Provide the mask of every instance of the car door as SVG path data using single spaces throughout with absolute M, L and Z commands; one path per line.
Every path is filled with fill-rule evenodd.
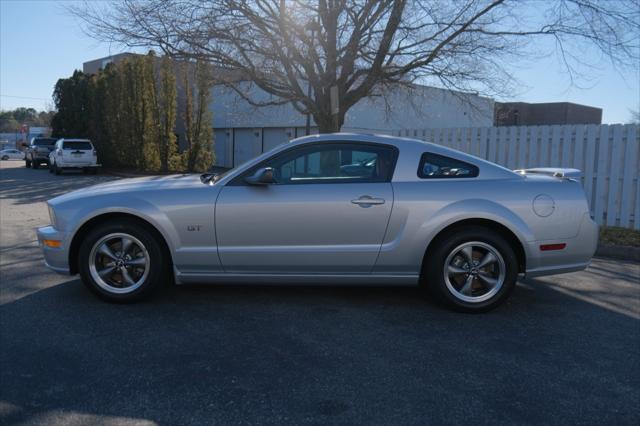
M 378 144 L 324 142 L 290 149 L 279 153 L 231 181 L 222 189 L 216 203 L 215 216 L 218 249 L 221 262 L 226 272 L 237 273 L 304 274 L 369 274 L 374 265 L 382 243 L 393 204 L 393 194 L 390 181 L 397 157 L 397 148 Z M 263 167 L 272 167 L 276 183 L 260 186 L 247 184 L 245 178 Z

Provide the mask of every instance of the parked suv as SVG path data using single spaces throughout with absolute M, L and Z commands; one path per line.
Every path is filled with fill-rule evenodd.
M 27 168 L 33 167 L 35 169 L 39 168 L 40 164 L 45 163 L 49 164 L 49 153 L 53 150 L 57 140 L 56 138 L 36 137 L 31 139 L 30 143 L 26 146 L 25 157 L 25 164 Z
M 58 175 L 62 173 L 63 169 L 82 169 L 85 173 L 90 172 L 96 173 L 99 166 L 97 163 L 97 153 L 90 140 L 84 139 L 60 139 L 55 143 L 55 147 L 49 156 L 49 171 Z

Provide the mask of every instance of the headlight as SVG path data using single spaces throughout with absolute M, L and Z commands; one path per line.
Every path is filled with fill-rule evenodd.
M 49 205 L 48 205 L 48 209 L 50 220 L 50 224 L 54 226 L 55 228 L 56 222 L 55 212 L 54 209 Z

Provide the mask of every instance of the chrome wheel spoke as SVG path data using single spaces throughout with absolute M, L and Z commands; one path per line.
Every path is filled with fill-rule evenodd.
M 129 286 L 131 286 L 135 284 L 136 283 L 131 276 L 126 268 L 122 268 L 121 271 L 124 282 Z
M 464 284 L 460 290 L 460 293 L 471 296 L 472 292 L 473 289 L 472 289 L 474 277 L 470 274 L 466 279 Z
M 473 250 L 473 246 L 469 245 L 467 246 L 466 246 L 460 251 L 468 264 L 471 265 L 473 261 L 473 255 L 472 257 Z
M 116 256 L 111 250 L 108 246 L 106 242 L 99 247 L 98 252 L 108 257 L 113 260 L 117 260 Z
M 133 242 L 131 239 L 124 237 L 122 238 L 121 239 L 121 252 L 123 255 L 128 253 L 129 249 L 130 249 Z
M 477 268 L 483 268 L 489 265 L 494 263 L 498 260 L 496 256 L 490 251 L 489 250 L 481 260 L 477 266 Z
M 498 280 L 485 273 L 481 272 L 478 274 L 478 278 L 485 283 L 491 288 L 495 287 L 498 283 Z
M 116 269 L 115 266 L 111 266 L 109 267 L 105 267 L 107 268 L 98 271 L 98 273 L 101 277 L 106 278 L 110 277 Z
M 127 261 L 127 264 L 130 265 L 140 266 L 144 266 L 146 265 L 146 261 L 144 257 L 140 257 L 142 258 L 137 258 Z
M 450 264 L 448 267 L 448 271 L 449 275 L 454 275 L 465 274 L 468 272 L 464 269 Z

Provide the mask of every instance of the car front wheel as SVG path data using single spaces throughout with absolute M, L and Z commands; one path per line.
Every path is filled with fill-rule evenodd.
M 504 302 L 514 288 L 518 273 L 518 263 L 514 250 L 506 240 L 496 233 L 488 229 L 479 227 L 466 227 L 451 233 L 438 242 L 438 246 L 429 255 L 423 276 L 431 293 L 439 300 L 455 310 L 466 312 L 484 312 L 492 309 Z
M 151 294 L 153 290 L 159 286 L 168 275 L 168 261 L 165 257 L 160 243 L 152 232 L 145 227 L 134 221 L 124 221 L 117 223 L 103 224 L 91 231 L 84 240 L 79 251 L 79 270 L 84 284 L 93 292 L 103 299 L 112 302 L 131 302 L 139 300 Z

